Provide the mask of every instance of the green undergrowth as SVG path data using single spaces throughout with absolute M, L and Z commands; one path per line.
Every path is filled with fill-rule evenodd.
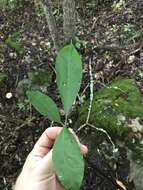
M 20 40 L 20 32 L 14 32 L 13 34 L 8 36 L 8 37 L 5 41 L 5 42 L 9 48 L 10 48 L 16 51 L 18 54 L 23 55 L 25 52 L 24 48 L 23 48 L 21 43 Z
M 20 81 L 19 82 L 16 90 L 19 97 L 19 99 L 25 100 L 26 95 L 26 91 L 30 89 L 34 89 L 38 90 L 43 87 L 46 87 L 48 83 L 49 84 L 50 84 L 51 78 L 49 71 L 41 69 L 40 70 L 34 71 L 29 72 L 28 74 L 28 78 L 24 79 Z
M 37 90 L 39 90 L 43 88 L 44 90 L 45 86 L 46 88 L 48 83 L 48 86 L 51 82 L 51 77 L 49 71 L 41 69 L 40 69 L 36 71 L 31 71 L 28 73 L 28 77 L 27 78 L 20 81 L 19 82 L 17 87 L 16 90 L 17 95 L 19 98 L 18 104 L 17 104 L 19 109 L 22 110 L 24 110 L 29 109 L 29 105 L 27 101 L 26 95 L 26 91 L 30 89 Z
M 30 72 L 29 71 L 28 76 L 31 81 L 33 85 L 37 85 L 41 86 L 42 85 L 46 85 L 48 83 L 49 85 L 50 81 L 50 77 L 51 79 L 50 74 L 48 71 L 44 70 L 38 70 L 40 71 Z
M 7 78 L 6 74 L 5 74 L 1 72 L 0 73 L 0 84 Z
M 2 9 L 10 11 L 14 11 L 19 8 L 21 8 L 25 5 L 24 4 L 31 2 L 28 0 L 0 0 L 0 9 Z
M 97 92 L 95 96 L 94 96 L 92 108 L 90 118 L 90 123 L 96 126 L 96 127 L 105 129 L 112 137 L 117 137 L 115 136 L 123 137 L 131 128 L 128 127 L 129 120 L 133 118 L 139 117 L 142 121 L 143 117 L 143 100 L 141 96 L 140 92 L 134 80 L 133 79 L 123 78 L 116 78 L 118 79 L 113 80 L 109 85 Z M 82 125 L 86 120 L 89 104 L 89 100 L 87 100 L 82 106 L 79 110 L 79 117 L 75 125 L 76 128 Z

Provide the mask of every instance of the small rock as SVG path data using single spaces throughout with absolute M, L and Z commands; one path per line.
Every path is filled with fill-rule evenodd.
M 143 125 L 141 125 L 139 121 L 141 119 L 138 117 L 136 118 L 131 120 L 131 124 L 127 125 L 132 129 L 133 132 L 142 132 L 143 130 Z
M 14 95 L 10 92 L 8 92 L 7 94 L 6 92 L 6 97 L 7 99 L 11 99 L 13 96 Z
M 135 56 L 133 55 L 131 56 L 129 56 L 128 61 L 129 64 L 133 63 L 135 59 Z

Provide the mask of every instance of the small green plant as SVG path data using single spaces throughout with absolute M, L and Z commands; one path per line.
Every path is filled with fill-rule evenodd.
M 5 41 L 5 42 L 7 45 L 8 46 L 16 51 L 18 54 L 23 55 L 25 51 L 20 42 L 20 32 L 14 32 L 13 34 L 8 36 L 8 37 Z
M 33 71 L 28 73 L 28 77 L 31 82 L 31 85 L 35 85 L 40 86 L 46 85 L 50 82 L 51 78 L 50 73 L 47 71 L 40 69 L 41 70 Z
M 78 50 L 79 49 L 82 47 L 87 48 L 88 42 L 84 40 L 82 40 L 77 37 L 75 37 L 75 46 Z
M 123 27 L 124 32 L 130 34 L 134 32 L 134 26 L 132 24 L 128 23 L 124 24 L 124 29 Z
M 22 102 L 18 102 L 17 107 L 18 105 L 19 110 L 24 110 L 25 108 L 25 104 Z
M 117 0 L 116 2 L 115 0 L 112 6 L 114 12 L 115 10 L 115 12 L 118 11 L 122 10 L 123 6 L 124 6 L 125 2 L 124 0 Z
M 0 74 L 0 84 L 2 82 L 7 78 L 6 74 L 2 73 L 1 71 Z
M 0 0 L 0 9 L 9 10 L 15 11 L 14 10 L 19 8 L 25 4 L 23 3 L 30 1 L 28 0 Z
M 62 131 L 58 137 L 54 145 L 53 150 L 53 161 L 56 174 L 59 180 L 66 190 L 79 190 L 81 185 L 84 173 L 84 162 L 83 157 L 81 153 L 79 145 L 76 140 L 74 136 L 68 129 L 67 119 L 71 107 L 76 98 L 78 92 L 80 88 L 82 76 L 82 63 L 81 58 L 74 46 L 70 44 L 61 49 L 57 57 L 56 62 L 56 71 L 57 83 L 64 110 L 65 114 L 65 120 L 63 124 L 57 106 L 51 98 L 37 90 L 28 90 L 27 95 L 30 102 L 36 109 L 38 111 L 44 116 L 52 121 L 56 122 L 62 125 L 63 127 Z
M 132 36 L 128 39 L 129 42 L 132 41 L 134 42 L 135 40 L 139 40 L 143 38 L 143 29 L 135 31 L 134 31 Z
M 113 24 L 111 30 L 113 33 L 117 32 L 118 30 L 117 24 Z
M 0 7 L 5 9 L 8 8 L 13 9 L 17 6 L 18 2 L 18 0 L 0 0 Z
M 125 23 L 122 27 L 122 36 L 121 34 L 123 42 L 123 43 L 127 44 L 131 41 L 133 41 L 135 44 L 134 39 L 137 37 L 139 37 L 135 29 L 135 26 L 133 24 L 129 23 Z

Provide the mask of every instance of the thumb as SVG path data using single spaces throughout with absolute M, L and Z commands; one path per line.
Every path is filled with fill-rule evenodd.
M 64 190 L 64 188 L 60 184 L 58 180 L 54 171 L 53 163 L 52 158 L 52 150 L 50 150 L 50 152 L 41 160 L 40 161 L 38 169 L 38 171 L 37 171 L 39 176 L 40 176 L 41 179 L 39 180 L 42 181 L 44 179 L 47 184 L 47 189 L 48 190 L 55 189 L 58 190 Z M 51 188 L 49 189 L 48 188 L 49 186 Z
M 48 154 L 44 156 L 44 158 L 40 160 L 38 166 L 37 164 L 38 168 L 37 166 L 37 171 L 40 177 L 41 176 L 47 178 L 49 178 L 53 176 L 54 175 L 55 175 L 53 164 L 52 157 L 52 150 L 50 150 Z

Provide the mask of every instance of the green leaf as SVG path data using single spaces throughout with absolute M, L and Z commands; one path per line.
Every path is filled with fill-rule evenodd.
M 64 186 L 66 190 L 79 190 L 83 179 L 84 173 L 84 162 L 83 157 L 81 153 L 79 145 L 76 140 L 72 133 L 66 128 L 64 127 L 61 132 L 59 136 L 57 138 L 53 148 L 53 155 L 52 157 L 54 165 L 54 168 L 57 176 L 62 185 Z
M 9 35 L 7 39 L 5 41 L 6 44 L 11 48 L 15 50 L 18 54 L 23 55 L 25 52 L 24 48 L 23 48 L 21 43 L 20 42 L 20 32 L 14 32 L 13 34 Z
M 0 72 L 0 83 L 6 79 L 7 78 L 6 74 Z
M 62 49 L 61 49 L 57 57 L 56 62 L 56 63 L 57 83 L 64 108 L 64 110 L 66 114 L 67 115 L 73 103 L 74 102 L 80 88 L 81 81 L 82 77 L 82 63 L 81 58 L 77 51 L 72 44 L 66 46 Z
M 30 102 L 35 108 L 35 109 L 47 118 L 51 120 L 56 122 L 61 123 L 61 121 L 57 106 L 56 105 L 52 99 L 46 95 L 45 95 L 39 91 L 37 90 L 33 90 L 31 91 L 27 91 L 26 93 Z

